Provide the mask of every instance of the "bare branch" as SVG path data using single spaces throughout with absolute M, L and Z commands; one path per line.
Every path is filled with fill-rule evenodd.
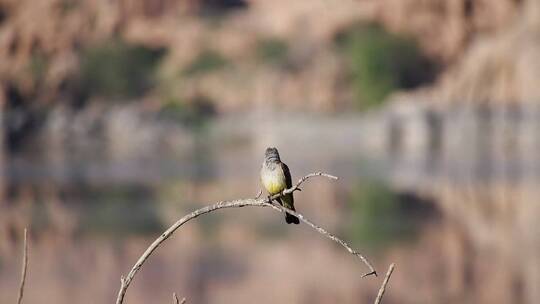
M 176 222 L 156 239 L 146 250 L 137 261 L 126 277 L 121 277 L 121 286 L 117 298 L 116 304 L 122 304 L 127 290 L 134 277 L 151 254 L 168 238 L 180 227 L 187 222 L 199 216 L 219 209 L 230 208 L 238 208 L 247 206 L 262 207 L 270 207 L 277 211 L 284 212 L 297 216 L 297 217 L 320 233 L 343 246 L 352 254 L 359 257 L 370 270 L 362 277 L 373 274 L 376 275 L 376 271 L 366 258 L 354 250 L 345 242 L 308 220 L 302 215 L 277 204 L 273 204 L 272 201 L 285 195 L 293 192 L 299 190 L 299 186 L 308 179 L 312 177 L 319 176 L 325 177 L 336 180 L 337 177 L 321 172 L 317 172 L 305 176 L 298 181 L 296 185 L 279 193 L 267 198 L 255 199 L 245 199 L 229 201 L 222 201 L 196 210 L 184 216 Z
M 375 300 L 374 304 L 380 304 L 380 303 L 385 292 L 386 287 L 392 273 L 394 269 L 395 265 L 393 262 L 389 267 L 389 268 L 384 279 L 382 284 L 378 292 L 378 294 Z
M 25 228 L 24 231 L 24 240 L 23 259 L 21 275 L 21 278 L 19 290 L 17 303 L 19 304 L 22 303 L 23 293 L 24 293 L 24 289 L 26 278 L 28 263 L 28 254 L 27 233 L 27 228 Z
M 185 304 L 186 300 L 185 296 L 180 302 L 179 300 L 176 294 L 177 293 L 173 293 L 173 304 Z

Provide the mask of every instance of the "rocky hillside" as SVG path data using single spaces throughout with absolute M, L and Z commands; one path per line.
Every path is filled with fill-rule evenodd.
M 536 0 L 489 0 L 431 1 L 415 0 L 343 1 L 338 4 L 324 0 L 311 1 L 169 0 L 152 1 L 132 0 L 113 1 L 99 0 L 0 0 L 0 103 L 11 108 L 46 109 L 59 103 L 80 106 L 92 101 L 107 100 L 140 100 L 150 109 L 189 104 L 219 112 L 275 107 L 316 111 L 340 111 L 361 104 L 375 104 L 396 89 L 409 90 L 422 86 L 422 93 L 432 99 L 454 101 L 529 101 L 538 99 L 538 32 L 539 8 Z M 380 24 L 391 33 L 377 32 L 343 47 L 336 42 L 342 36 L 371 21 Z M 420 47 L 418 55 L 408 45 L 392 35 L 406 36 Z M 388 71 L 388 75 L 378 76 L 379 70 Z M 403 53 L 412 54 L 395 61 Z M 364 68 L 374 62 L 372 70 Z M 393 47 L 393 52 L 380 52 Z
M 418 40 L 425 51 L 432 56 L 445 63 L 450 64 L 460 58 L 470 45 L 482 36 L 495 35 L 510 26 L 518 16 L 522 15 L 524 1 L 506 0 L 461 0 L 457 1 L 439 0 L 428 1 L 418 0 L 384 0 L 379 2 L 376 20 L 382 22 L 389 29 L 393 31 L 412 35 Z

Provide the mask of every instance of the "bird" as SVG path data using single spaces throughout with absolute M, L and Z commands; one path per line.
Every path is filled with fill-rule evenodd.
M 274 147 L 268 147 L 265 152 L 265 156 L 260 173 L 261 181 L 264 187 L 270 195 L 274 195 L 280 193 L 284 190 L 292 187 L 292 181 L 290 171 L 287 165 L 281 161 L 278 150 Z M 295 212 L 293 193 L 289 193 L 276 199 L 281 205 Z M 286 213 L 285 218 L 287 224 L 299 224 L 299 220 L 296 216 Z

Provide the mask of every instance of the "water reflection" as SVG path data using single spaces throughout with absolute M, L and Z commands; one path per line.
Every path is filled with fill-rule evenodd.
M 399 112 L 387 120 L 347 117 L 311 121 L 303 116 L 293 120 L 277 116 L 273 137 L 281 150 L 296 178 L 313 170 L 324 170 L 342 177 L 337 183 L 314 179 L 297 195 L 298 209 L 311 219 L 344 237 L 371 257 L 380 273 L 392 261 L 398 265 L 385 303 L 536 303 L 540 298 L 540 235 L 535 225 L 540 209 L 536 172 L 528 166 L 538 164 L 528 148 L 536 142 L 522 135 L 533 122 L 520 115 L 518 133 L 513 115 L 474 110 L 431 115 Z M 162 230 L 187 212 L 213 201 L 253 196 L 258 190 L 258 172 L 265 141 L 257 139 L 265 123 L 257 119 L 250 130 L 234 124 L 241 132 L 230 134 L 237 144 L 232 145 L 220 135 L 227 131 L 228 120 L 218 121 L 197 139 L 191 149 L 178 153 L 144 155 L 142 159 L 126 159 L 60 157 L 55 160 L 17 155 L 5 156 L 0 215 L 0 303 L 13 301 L 18 280 L 22 228 L 31 226 L 31 250 L 27 302 L 64 303 L 110 303 L 115 297 L 120 275 L 126 272 L 146 247 Z M 359 278 L 363 270 L 357 260 L 307 228 L 283 225 L 281 216 L 268 210 L 243 208 L 215 213 L 187 225 L 154 255 L 133 284 L 127 298 L 130 303 L 167 303 L 173 291 L 189 298 L 191 303 L 276 303 L 347 303 L 372 302 L 380 280 Z M 519 134 L 517 145 L 499 134 L 503 124 L 505 137 Z M 303 132 L 324 138 L 324 150 L 319 139 L 302 136 Z M 439 141 L 429 140 L 429 134 L 441 134 Z M 383 139 L 371 138 L 378 134 L 386 134 Z M 496 116 L 504 122 L 493 124 Z M 428 135 L 415 138 L 418 132 Z
M 349 225 L 345 227 L 350 240 L 359 247 L 367 247 L 378 250 L 382 250 L 406 243 L 414 243 L 422 229 L 428 224 L 439 220 L 438 211 L 434 204 L 411 193 L 396 193 L 384 183 L 376 181 L 363 180 L 358 185 L 353 187 L 348 204 L 348 217 Z

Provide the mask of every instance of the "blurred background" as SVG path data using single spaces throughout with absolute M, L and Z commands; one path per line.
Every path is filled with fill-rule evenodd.
M 295 179 L 319 169 L 341 177 L 340 181 L 310 180 L 295 197 L 298 211 L 344 239 L 371 259 L 380 274 L 393 262 L 397 263 L 384 303 L 540 303 L 540 186 L 540 32 L 540 2 L 536 0 L 153 0 L 0 0 L 0 303 L 15 302 L 18 287 L 24 226 L 30 228 L 30 261 L 25 296 L 26 303 L 110 303 L 115 300 L 121 274 L 125 274 L 148 245 L 166 228 L 189 211 L 219 200 L 253 197 L 259 190 L 259 170 L 266 146 L 277 146 Z M 135 279 L 127 295 L 126 303 L 168 303 L 174 292 L 188 298 L 188 303 L 372 303 L 382 278 L 359 278 L 366 269 L 356 258 L 304 225 L 285 225 L 283 215 L 256 207 L 215 212 L 185 225 L 155 253 Z

